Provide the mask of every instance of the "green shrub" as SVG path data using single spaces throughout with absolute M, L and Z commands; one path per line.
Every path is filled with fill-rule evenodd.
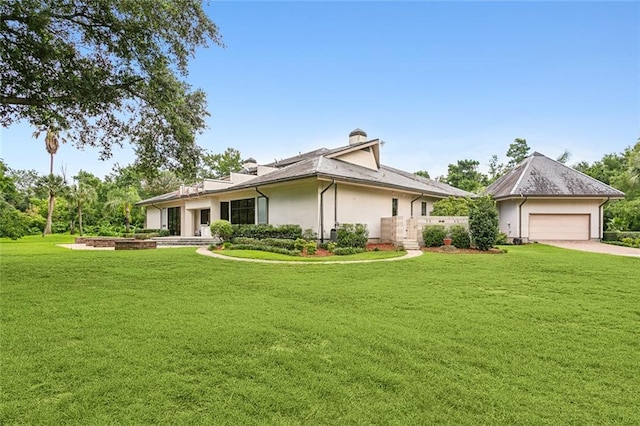
M 366 225 L 358 223 L 354 224 L 344 223 L 346 224 L 341 224 L 337 230 L 337 247 L 352 247 L 365 248 L 368 240 L 368 230 Z
M 163 229 L 158 232 L 160 237 L 165 237 L 170 236 L 170 231 L 167 229 Z
M 259 240 L 261 244 L 268 246 L 278 247 L 285 248 L 289 250 L 295 249 L 295 241 L 291 239 L 271 238 L 266 238 L 262 240 Z
M 640 232 L 636 231 L 607 231 L 603 233 L 603 241 L 620 241 L 624 238 L 640 238 Z
M 258 239 L 272 238 L 285 239 L 290 239 L 294 240 L 298 238 L 302 238 L 302 228 L 298 225 L 284 225 L 276 226 L 265 224 L 237 224 L 232 225 L 234 238 L 239 237 L 246 237 Z
M 305 245 L 306 253 L 309 255 L 315 255 L 317 250 L 317 246 L 316 242 L 312 241 L 310 241 Z
M 498 233 L 498 214 L 494 200 L 489 196 L 476 198 L 470 206 L 469 219 L 469 228 L 474 245 L 480 250 L 484 251 L 488 250 L 494 246 Z
M 224 242 L 228 241 L 232 237 L 233 231 L 232 226 L 229 221 L 220 219 L 214 221 L 210 226 L 212 236 Z
M 448 233 L 451 237 L 453 245 L 458 248 L 462 249 L 466 249 L 470 248 L 471 244 L 470 234 L 466 227 L 462 225 L 453 225 L 448 229 Z
M 348 255 L 360 253 L 362 253 L 366 250 L 364 248 L 356 247 L 336 247 L 332 252 L 336 255 Z
M 270 252 L 276 253 L 293 256 L 299 256 L 302 251 L 296 250 L 289 250 L 285 248 L 279 247 L 268 246 L 257 244 L 234 244 L 229 247 L 230 250 L 252 250 Z
M 254 239 L 256 238 L 240 237 L 235 237 L 231 240 L 233 244 L 244 244 L 255 245 L 260 244 L 260 240 Z
M 503 232 L 499 232 L 496 238 L 495 245 L 503 245 L 508 244 L 508 238 L 507 234 Z
M 317 239 L 317 233 L 313 231 L 313 230 L 309 228 L 310 229 L 305 229 L 302 234 L 302 238 L 306 240 L 307 241 L 316 241 Z
M 307 241 L 301 238 L 299 238 L 294 241 L 294 249 L 298 250 L 303 251 L 307 243 Z
M 440 225 L 430 225 L 424 227 L 422 233 L 425 247 L 438 247 L 443 245 L 443 240 L 446 235 L 446 231 L 444 226 Z
M 329 241 L 330 242 L 319 243 L 317 247 L 330 252 L 334 252 L 333 251 L 337 246 L 335 242 Z

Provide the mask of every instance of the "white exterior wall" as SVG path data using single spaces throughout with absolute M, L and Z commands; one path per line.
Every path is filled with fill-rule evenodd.
M 283 184 L 270 188 L 259 188 L 263 193 L 269 197 L 268 208 L 268 223 L 273 225 L 296 224 L 300 225 L 303 230 L 311 228 L 318 233 L 318 185 L 316 180 L 309 179 L 295 183 L 287 184 Z
M 161 214 L 162 210 L 152 206 L 146 206 L 145 228 L 150 229 L 161 229 Z
M 378 188 L 371 188 L 338 183 L 338 200 L 337 219 L 338 223 L 362 223 L 367 225 L 370 239 L 381 239 L 381 218 L 392 216 L 392 198 L 398 198 L 398 210 L 397 215 L 407 218 L 411 216 L 411 201 L 416 195 Z M 325 205 L 325 225 L 333 222 L 333 209 L 330 216 L 328 218 Z M 414 202 L 414 214 L 420 214 L 420 199 Z M 325 195 L 325 202 L 327 193 L 333 192 L 329 190 Z
M 499 226 L 499 230 L 504 233 L 510 238 L 514 238 L 519 237 L 518 218 L 518 206 L 523 200 L 509 200 L 506 201 L 497 202 Z
M 521 234 L 517 226 L 518 222 L 518 207 L 525 199 L 502 201 L 498 202 L 499 218 L 499 225 L 500 231 L 509 234 L 507 224 L 511 223 L 511 238 L 520 236 L 526 241 L 528 241 L 529 235 L 529 214 L 590 214 L 590 238 L 596 240 L 602 238 L 601 209 L 599 207 L 606 199 L 590 199 L 586 200 L 574 199 L 536 199 L 528 198 L 525 203 L 521 205 Z

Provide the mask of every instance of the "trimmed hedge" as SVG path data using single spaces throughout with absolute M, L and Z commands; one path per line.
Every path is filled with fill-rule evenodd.
M 299 256 L 301 252 L 298 250 L 290 250 L 285 248 L 269 246 L 257 244 L 234 244 L 227 249 L 232 250 L 251 250 L 271 252 L 276 253 L 293 256 Z
M 621 241 L 625 238 L 631 238 L 633 239 L 640 238 L 640 231 L 605 231 L 603 234 L 603 241 Z
M 283 225 L 277 226 L 265 224 L 235 224 L 233 226 L 232 239 L 239 237 L 244 237 L 257 239 L 261 240 L 267 238 L 286 239 L 290 239 L 294 240 L 298 238 L 302 238 L 302 228 L 298 225 Z
M 338 247 L 333 250 L 334 255 L 348 255 L 361 253 L 365 252 L 365 248 L 355 247 Z

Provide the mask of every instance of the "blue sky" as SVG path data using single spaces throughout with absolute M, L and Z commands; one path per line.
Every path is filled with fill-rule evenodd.
M 640 2 L 336 2 L 214 2 L 206 8 L 220 28 L 226 48 L 213 47 L 198 52 L 190 67 L 189 83 L 207 91 L 210 114 L 207 131 L 198 137 L 198 144 L 214 153 L 231 146 L 262 164 L 324 146 L 330 148 L 347 144 L 348 133 L 359 126 L 371 137 L 385 140 L 380 159 L 385 164 L 409 171 L 426 170 L 434 177 L 446 173 L 447 165 L 461 159 L 478 159 L 484 172 L 491 155 L 496 154 L 502 159 L 513 138 L 526 138 L 530 147 L 554 159 L 566 149 L 573 153 L 569 163 L 599 160 L 604 154 L 622 151 L 640 136 Z M 31 138 L 32 129 L 24 124 L 1 130 L 2 146 L 1 156 L 13 169 L 33 169 L 47 174 L 49 164 L 43 141 Z M 56 157 L 56 171 L 64 164 L 69 177 L 83 169 L 104 177 L 116 162 L 124 166 L 134 160 L 131 149 L 115 150 L 112 161 L 99 161 L 96 149 L 79 150 L 64 144 Z

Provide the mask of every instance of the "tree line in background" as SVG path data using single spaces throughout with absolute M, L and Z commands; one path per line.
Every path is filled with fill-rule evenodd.
M 33 170 L 13 170 L 0 160 L 0 236 L 16 238 L 29 234 L 65 233 L 113 235 L 119 232 L 129 232 L 130 228 L 139 229 L 144 225 L 144 210 L 134 205 L 139 200 L 174 191 L 182 184 L 187 183 L 171 170 L 158 170 L 149 177 L 144 171 L 132 165 L 115 168 L 113 172 L 102 179 L 86 171 L 80 171 L 76 176 L 68 177 L 64 171 L 60 174 L 53 174 L 53 157 L 57 149 L 56 143 L 48 134 L 45 138 L 46 147 L 52 158 L 49 175 L 41 175 Z M 606 230 L 640 231 L 640 140 L 632 147 L 628 147 L 624 152 L 608 154 L 595 163 L 581 162 L 572 167 L 626 193 L 625 200 L 608 202 L 605 206 L 605 218 Z M 471 192 L 480 192 L 488 185 L 526 157 L 530 150 L 525 139 L 516 139 L 507 150 L 507 163 L 498 163 L 498 158 L 494 154 L 489 164 L 489 174 L 483 174 L 478 170 L 480 163 L 475 160 L 465 159 L 449 165 L 447 175 L 438 177 L 438 180 Z M 197 166 L 197 179 L 219 178 L 242 169 L 241 153 L 233 148 L 228 148 L 221 154 L 204 154 Z M 448 215 L 468 215 L 468 206 L 463 202 L 445 200 L 436 204 L 436 210 L 431 214 Z M 565 162 L 569 156 L 566 152 L 558 161 Z M 428 172 L 420 171 L 415 173 L 428 178 Z
M 133 165 L 118 167 L 103 179 L 86 171 L 80 171 L 76 176 L 67 176 L 64 170 L 59 174 L 54 174 L 54 158 L 58 145 L 57 135 L 47 132 L 45 139 L 46 148 L 51 156 L 49 175 L 41 175 L 34 170 L 13 170 L 0 159 L 0 237 L 18 238 L 25 235 L 59 233 L 112 235 L 144 227 L 144 210 L 134 204 L 140 200 L 174 191 L 186 182 L 172 170 L 159 170 L 149 176 L 144 171 Z M 205 154 L 198 164 L 197 179 L 223 177 L 242 168 L 240 152 L 231 148 L 220 154 Z

